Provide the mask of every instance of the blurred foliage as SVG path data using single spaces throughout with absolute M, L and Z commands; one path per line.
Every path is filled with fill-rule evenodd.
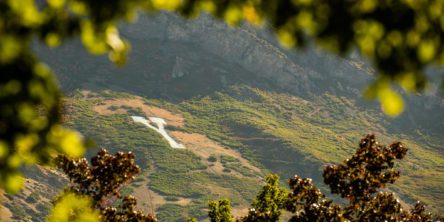
M 135 176 L 140 173 L 140 169 L 135 163 L 134 156 L 131 152 L 127 153 L 119 152 L 115 154 L 109 154 L 106 150 L 102 149 L 98 154 L 91 159 L 91 164 L 90 166 L 85 158 L 77 159 L 70 159 L 65 156 L 60 156 L 56 158 L 57 166 L 67 175 L 71 182 L 71 184 L 62 196 L 61 201 L 57 201 L 49 220 L 50 221 L 69 221 L 61 219 L 70 215 L 80 218 L 77 220 L 68 220 L 71 221 L 96 221 L 117 222 L 136 221 L 153 222 L 157 220 L 151 215 L 135 209 L 137 202 L 135 198 L 130 195 L 122 197 L 119 191 L 126 184 L 135 179 Z M 96 209 L 99 213 L 91 213 L 86 218 L 83 208 Z M 116 197 L 121 203 L 114 207 L 111 203 L 116 202 Z M 76 201 L 75 197 L 80 197 Z
M 237 221 L 279 221 L 281 210 L 285 210 L 292 213 L 290 221 L 310 222 L 315 221 L 330 221 L 334 222 L 351 221 L 404 221 L 419 222 L 444 221 L 443 217 L 433 215 L 425 210 L 424 205 L 418 202 L 409 210 L 399 202 L 394 193 L 379 191 L 378 189 L 385 188 L 387 183 L 394 183 L 401 173 L 394 168 L 394 160 L 404 158 L 407 152 L 406 148 L 399 142 L 394 143 L 387 147 L 379 144 L 375 139 L 375 135 L 368 135 L 360 141 L 358 149 L 351 159 L 349 159 L 338 165 L 329 165 L 325 167 L 323 175 L 324 181 L 330 188 L 333 194 L 339 194 L 348 200 L 348 204 L 337 204 L 330 200 L 326 199 L 325 195 L 315 186 L 310 178 L 302 178 L 296 175 L 289 180 L 290 193 L 278 185 L 278 177 L 270 174 L 266 179 L 266 183 L 253 203 L 248 215 L 237 219 Z M 216 202 L 210 202 L 209 218 L 214 216 L 213 209 Z
M 82 140 L 75 132 L 62 127 L 60 122 L 61 118 L 60 108 L 61 104 L 59 91 L 52 75 L 46 66 L 41 63 L 32 55 L 27 52 L 19 52 L 18 57 L 6 63 L 0 62 L 0 139 L 0 187 L 4 187 L 9 192 L 16 192 L 21 188 L 23 181 L 20 172 L 20 167 L 25 164 L 29 165 L 38 163 L 43 164 L 49 163 L 50 159 L 61 153 L 75 157 L 79 157 L 83 155 L 84 147 Z M 4 35 L 0 34 L 0 39 Z
M 99 214 L 93 207 L 91 198 L 87 196 L 79 195 L 72 193 L 67 192 L 59 197 L 58 198 L 55 203 L 55 205 L 47 219 L 47 222 L 95 222 L 99 221 Z
M 19 190 L 23 182 L 19 167 L 25 164 L 46 164 L 55 154 L 66 154 L 74 157 L 82 156 L 84 149 L 79 136 L 61 126 L 60 110 L 61 104 L 59 90 L 52 74 L 33 53 L 32 44 L 36 39 L 50 47 L 57 47 L 68 39 L 78 36 L 88 51 L 97 55 L 108 53 L 109 59 L 118 65 L 124 64 L 130 48 L 128 42 L 119 36 L 117 24 L 122 21 L 133 21 L 141 10 L 149 12 L 164 10 L 177 12 L 188 17 L 198 16 L 202 12 L 209 13 L 231 25 L 237 25 L 245 21 L 258 26 L 265 25 L 274 31 L 282 44 L 288 47 L 300 47 L 312 42 L 339 54 L 344 54 L 350 50 L 356 49 L 376 67 L 378 78 L 368 89 L 365 94 L 369 98 L 378 98 L 381 102 L 383 111 L 391 116 L 397 116 L 403 109 L 403 101 L 398 92 L 394 90 L 393 83 L 398 84 L 407 91 L 423 90 L 428 80 L 423 71 L 427 64 L 443 65 L 444 59 L 443 40 L 444 18 L 443 14 L 444 2 L 439 0 L 360 0 L 356 1 L 336 0 L 282 0 L 276 1 L 254 0 L 226 0 L 222 1 L 210 0 L 114 0 L 105 2 L 92 0 L 0 0 L 0 70 L 2 74 L 0 81 L 0 186 L 11 192 Z

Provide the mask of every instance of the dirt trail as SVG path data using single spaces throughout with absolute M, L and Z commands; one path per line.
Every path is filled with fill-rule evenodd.
M 121 99 L 109 100 L 102 102 L 105 104 L 98 105 L 92 108 L 94 111 L 102 115 L 123 114 L 127 112 L 124 108 L 121 108 L 121 106 L 127 106 L 133 108 L 139 108 L 145 113 L 147 117 L 152 116 L 158 117 L 166 120 L 168 124 L 177 127 L 182 127 L 184 124 L 184 118 L 179 114 L 173 114 L 172 112 L 156 107 L 148 105 L 140 98 L 136 97 L 137 98 L 125 99 Z M 112 106 L 116 106 L 119 108 L 113 110 L 108 109 Z
M 235 219 L 239 217 L 245 216 L 249 214 L 248 213 L 249 208 L 243 207 L 245 208 L 233 208 L 232 207 L 231 212 Z
M 147 211 L 151 213 L 160 206 L 166 203 L 166 201 L 164 197 L 148 189 L 147 183 L 144 182 L 138 187 L 133 190 L 133 194 L 137 199 L 137 207 L 143 211 Z

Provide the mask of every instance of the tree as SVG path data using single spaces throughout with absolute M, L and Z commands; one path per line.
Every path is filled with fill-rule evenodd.
M 188 17 L 196 16 L 203 12 L 209 13 L 231 25 L 236 25 L 245 21 L 255 25 L 263 25 L 274 31 L 283 45 L 290 47 L 301 47 L 310 42 L 342 55 L 351 49 L 357 50 L 377 68 L 377 79 L 365 93 L 366 97 L 379 99 L 383 109 L 388 115 L 397 116 L 403 109 L 402 97 L 392 88 L 393 83 L 399 85 L 407 91 L 421 91 L 429 80 L 423 71 L 427 65 L 440 65 L 444 62 L 443 17 L 444 2 L 440 0 L 382 0 L 378 1 L 364 0 L 351 1 L 343 0 L 281 0 L 277 1 L 245 0 L 204 0 L 200 1 L 186 0 L 114 0 L 106 2 L 94 0 L 0 0 L 0 105 L 0 186 L 10 192 L 18 191 L 22 186 L 23 181 L 20 171 L 22 165 L 48 164 L 52 158 L 60 154 L 81 158 L 84 152 L 84 143 L 76 133 L 63 127 L 61 121 L 61 94 L 54 77 L 49 68 L 42 63 L 33 51 L 32 45 L 37 41 L 49 47 L 56 47 L 68 40 L 78 37 L 91 54 L 98 55 L 108 53 L 110 60 L 118 65 L 123 64 L 130 47 L 128 42 L 120 38 L 117 26 L 120 22 L 134 20 L 140 11 L 150 12 L 163 10 L 174 11 Z
M 275 174 L 271 174 L 265 177 L 265 185 L 259 193 L 253 203 L 248 215 L 239 220 L 247 222 L 248 221 L 278 221 L 281 214 L 281 209 L 283 209 L 285 205 L 286 198 L 288 194 L 287 190 L 282 188 L 278 185 L 279 176 Z
M 140 168 L 134 163 L 134 156 L 131 152 L 127 153 L 119 152 L 115 154 L 109 154 L 106 150 L 102 149 L 98 154 L 91 159 L 91 164 L 90 166 L 85 158 L 77 159 L 70 159 L 65 156 L 60 156 L 56 158 L 56 165 L 67 175 L 70 180 L 71 184 L 56 202 L 55 208 L 49 217 L 49 221 L 59 222 L 64 221 L 96 221 L 123 222 L 132 221 L 155 222 L 156 220 L 154 216 L 135 209 L 137 201 L 134 197 L 130 195 L 122 197 L 119 191 L 123 186 L 134 179 L 136 175 L 140 173 Z M 116 202 L 116 197 L 121 203 L 114 207 L 112 203 Z M 80 199 L 82 204 L 77 203 L 76 199 Z M 72 218 L 64 219 L 69 214 Z M 68 213 L 71 208 L 73 213 Z M 91 210 L 96 208 L 96 211 Z
M 230 201 L 227 199 L 221 199 L 223 200 L 215 201 L 211 201 L 208 203 L 209 209 L 208 215 L 210 219 L 211 222 L 231 222 L 233 221 L 233 217 L 230 212 L 231 212 Z
M 424 205 L 418 202 L 412 209 L 408 210 L 400 203 L 393 193 L 378 191 L 389 183 L 394 183 L 401 173 L 395 169 L 394 160 L 400 160 L 404 158 L 408 150 L 401 142 L 396 142 L 387 147 L 379 144 L 376 140 L 374 135 L 368 135 L 362 139 L 356 152 L 351 158 L 338 165 L 329 165 L 325 167 L 323 175 L 325 184 L 329 186 L 332 193 L 337 194 L 348 200 L 348 204 L 337 204 L 330 200 L 326 199 L 325 195 L 315 186 L 310 178 L 302 178 L 296 175 L 289 180 L 290 193 L 278 186 L 278 177 L 274 175 L 268 176 L 265 184 L 253 204 L 247 216 L 239 218 L 238 221 L 279 221 L 280 211 L 285 210 L 293 214 L 290 221 L 310 222 L 315 221 L 333 221 L 337 222 L 348 221 L 410 221 L 415 222 L 444 221 L 444 217 L 437 217 L 426 211 Z

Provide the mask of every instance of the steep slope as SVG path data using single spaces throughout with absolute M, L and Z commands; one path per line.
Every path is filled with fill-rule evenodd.
M 237 213 L 244 211 L 255 194 L 261 177 L 267 172 L 278 172 L 284 181 L 294 174 L 311 177 L 320 185 L 322 167 L 325 163 L 338 162 L 352 154 L 359 139 L 367 133 L 375 132 L 386 143 L 401 139 L 411 148 L 406 163 L 401 164 L 403 178 L 389 189 L 396 191 L 407 203 L 418 199 L 431 205 L 436 212 L 444 209 L 443 182 L 444 108 L 443 96 L 432 89 L 427 96 L 412 96 L 407 99 L 407 110 L 401 117 L 394 119 L 385 118 L 374 103 L 365 103 L 361 97 L 361 89 L 372 80 L 372 70 L 356 56 L 349 59 L 343 59 L 309 47 L 304 53 L 287 51 L 279 47 L 269 33 L 246 26 L 231 28 L 206 16 L 192 21 L 186 21 L 168 13 L 163 13 L 153 17 L 141 17 L 138 23 L 123 27 L 123 34 L 133 43 L 133 49 L 126 67 L 117 70 L 104 58 L 91 57 L 75 42 L 51 50 L 38 48 L 41 57 L 56 71 L 63 89 L 70 96 L 67 100 L 67 123 L 95 141 L 99 145 L 114 150 L 134 150 L 144 173 L 123 192 L 136 194 L 142 200 L 139 204 L 142 209 L 155 210 L 161 221 L 176 221 L 191 216 L 204 217 L 207 199 L 232 198 Z M 167 121 L 170 135 L 187 146 L 185 150 L 171 149 L 159 134 L 131 121 L 130 115 L 161 117 Z M 42 216 L 28 209 L 36 209 L 24 201 L 30 194 L 26 193 L 8 200 L 32 216 Z M 53 196 L 61 187 L 60 183 L 55 189 L 52 182 L 41 180 L 46 189 L 54 189 Z
M 149 100 L 139 97 L 106 91 L 99 94 L 89 93 L 90 96 L 76 95 L 72 103 L 76 107 L 85 107 L 92 106 L 87 113 L 85 109 L 69 111 L 73 114 L 71 122 L 80 132 L 99 141 L 100 145 L 114 149 L 127 147 L 132 150 L 144 150 L 143 155 L 150 164 L 143 165 L 143 161 L 138 162 L 145 168 L 156 170 L 148 176 L 150 181 L 149 188 L 163 195 L 194 199 L 203 199 L 216 196 L 205 196 L 208 191 L 196 185 L 183 184 L 182 177 L 199 184 L 205 183 L 217 190 L 217 196 L 234 198 L 235 205 L 248 206 L 248 201 L 254 196 L 258 178 L 265 172 L 275 172 L 281 174 L 283 182 L 295 174 L 313 178 L 322 187 L 321 169 L 325 163 L 339 163 L 353 153 L 360 138 L 367 133 L 376 133 L 379 138 L 386 143 L 401 139 L 410 149 L 408 159 L 399 165 L 402 170 L 403 176 L 399 183 L 389 188 L 395 191 L 408 203 L 418 199 L 432 206 L 435 210 L 444 208 L 442 187 L 444 182 L 444 156 L 434 148 L 417 141 L 406 135 L 389 133 L 382 123 L 384 115 L 360 109 L 353 100 L 328 94 L 322 95 L 311 101 L 283 93 L 275 93 L 245 86 L 236 86 L 207 96 L 197 97 L 175 104 L 160 100 Z M 163 118 L 172 124 L 167 128 L 172 136 L 187 147 L 179 156 L 180 150 L 162 149 L 160 145 L 153 146 L 150 138 L 163 139 L 153 131 L 147 140 L 143 139 L 134 130 L 136 126 L 132 123 L 127 126 L 121 125 L 122 118 L 128 124 L 129 116 L 134 114 L 145 116 L 155 116 Z M 98 116 L 91 123 L 91 109 L 96 113 L 100 110 L 114 110 L 112 115 Z M 212 174 L 224 176 L 224 183 Z M 210 156 L 216 157 L 216 161 L 211 163 Z M 222 192 L 228 188 L 237 192 Z M 243 178 L 241 185 L 236 177 Z M 174 180 L 170 179 L 174 171 Z
M 403 134 L 393 134 L 382 124 L 384 116 L 374 112 L 360 109 L 353 100 L 328 94 L 322 95 L 311 101 L 286 94 L 266 92 L 258 89 L 240 86 L 231 88 L 224 93 L 218 93 L 198 99 L 181 103 L 182 110 L 192 113 L 197 118 L 190 118 L 189 125 L 199 132 L 217 132 L 208 136 L 218 141 L 230 141 L 247 156 L 251 157 L 273 172 L 279 172 L 285 179 L 295 174 L 307 177 L 313 177 L 317 183 L 321 185 L 321 168 L 327 163 L 337 163 L 347 158 L 353 153 L 360 138 L 367 133 L 375 133 L 386 144 L 400 139 L 410 148 L 407 160 L 399 165 L 402 170 L 403 176 L 399 183 L 390 188 L 394 190 L 408 202 L 415 200 L 421 200 L 439 209 L 444 207 L 442 187 L 444 183 L 443 155 L 441 150 Z M 205 125 L 201 119 L 205 119 L 212 124 Z
M 366 133 L 374 132 L 385 143 L 400 139 L 410 148 L 407 160 L 398 165 L 402 170 L 402 176 L 398 183 L 387 188 L 398 194 L 403 202 L 410 203 L 418 199 L 428 204 L 437 213 L 444 208 L 442 187 L 444 182 L 444 156 L 434 148 L 405 135 L 389 133 L 382 123 L 383 115 L 360 109 L 353 100 L 328 94 L 321 95 L 310 101 L 284 93 L 269 92 L 246 86 L 239 85 L 207 96 L 197 97 L 177 103 L 171 103 L 164 100 L 156 100 L 108 90 L 99 92 L 78 91 L 66 100 L 66 124 L 97 142 L 97 147 L 104 147 L 113 151 L 124 150 L 135 152 L 137 162 L 144 171 L 137 179 L 122 190 L 123 194 L 132 193 L 139 199 L 139 208 L 155 213 L 161 221 L 182 221 L 191 216 L 205 219 L 207 201 L 213 199 L 232 198 L 235 215 L 240 215 L 246 211 L 260 184 L 261 179 L 266 172 L 275 172 L 281 175 L 283 183 L 294 174 L 312 178 L 324 191 L 328 192 L 322 184 L 321 171 L 325 163 L 338 163 L 353 153 L 360 138 Z M 131 119 L 132 115 L 163 118 L 168 124 L 166 128 L 168 134 L 178 142 L 185 145 L 186 149 L 172 149 L 162 136 L 155 131 L 135 122 Z M 11 201 L 27 199 L 26 190 L 22 196 L 11 197 Z M 33 209 L 34 205 L 16 204 L 24 209 Z M 52 182 L 39 181 L 46 186 L 52 187 Z M 39 216 L 35 213 L 30 213 L 31 216 Z M 91 149 L 90 156 L 96 151 Z
M 25 173 L 26 178 L 23 190 L 17 194 L 11 195 L 12 194 L 7 194 L 0 190 L 0 200 L 1 204 L 0 209 L 0 221 L 4 222 L 15 221 L 28 221 L 43 222 L 50 210 L 54 199 L 64 187 L 67 183 L 67 179 L 61 173 L 48 168 L 35 167 L 25 169 L 26 175 Z
M 205 216 L 206 205 L 208 200 L 225 196 L 232 198 L 235 208 L 239 210 L 246 210 L 258 186 L 258 182 L 263 174 L 261 170 L 245 159 L 237 152 L 226 147 L 206 137 L 205 134 L 193 133 L 187 131 L 184 124 L 187 120 L 179 113 L 175 113 L 158 106 L 160 103 L 129 95 L 115 94 L 111 92 L 105 92 L 99 95 L 91 92 L 77 95 L 68 101 L 69 125 L 97 141 L 98 145 L 114 151 L 119 150 L 128 150 L 134 152 L 137 157 L 137 162 L 145 172 L 125 192 L 145 193 L 147 198 L 141 198 L 141 205 L 152 206 L 162 221 L 171 221 L 191 215 L 201 218 Z M 185 145 L 185 149 L 172 149 L 163 137 L 153 130 L 132 121 L 131 115 L 162 118 L 168 123 L 167 128 L 170 135 L 179 142 Z M 252 190 L 246 190 L 245 187 L 252 187 Z
M 90 56 L 75 42 L 54 50 L 39 49 L 41 57 L 53 67 L 60 78 L 63 89 L 68 92 L 80 88 L 94 90 L 114 89 L 152 98 L 160 98 L 175 102 L 195 96 L 209 94 L 236 84 L 243 84 L 269 91 L 288 93 L 309 100 L 325 93 L 341 96 L 356 100 L 360 107 L 380 110 L 376 103 L 365 102 L 361 96 L 361 92 L 367 84 L 371 83 L 374 73 L 370 67 L 355 54 L 351 54 L 348 59 L 340 58 L 309 46 L 304 50 L 290 51 L 280 48 L 272 36 L 265 31 L 255 29 L 245 25 L 238 28 L 230 28 L 224 24 L 204 15 L 198 19 L 187 21 L 168 13 L 161 13 L 154 16 L 141 16 L 136 24 L 122 26 L 122 34 L 132 42 L 133 48 L 127 66 L 117 70 L 104 58 L 95 58 Z M 392 132 L 408 134 L 420 138 L 416 130 L 439 137 L 444 128 L 444 98 L 433 82 L 424 95 L 406 97 L 407 109 L 400 117 L 389 121 L 386 125 Z M 442 72 L 431 68 L 430 73 Z

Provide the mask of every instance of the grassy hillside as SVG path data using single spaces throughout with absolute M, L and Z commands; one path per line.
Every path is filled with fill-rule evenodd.
M 242 161 L 225 162 L 222 153 L 217 158 L 221 166 L 212 167 L 206 156 L 199 152 L 199 148 L 182 151 L 165 148 L 165 143 L 158 135 L 128 121 L 128 114 L 117 110 L 117 114 L 103 116 L 93 112 L 94 108 L 84 109 L 90 106 L 100 106 L 101 100 L 117 101 L 119 97 L 129 101 L 130 95 L 103 91 L 100 96 L 85 99 L 78 95 L 74 99 L 77 107 L 83 107 L 81 111 L 70 112 L 75 114 L 74 126 L 87 135 L 112 148 L 125 147 L 143 153 L 153 170 L 149 176 L 151 189 L 162 195 L 186 197 L 200 200 L 217 196 L 225 196 L 233 199 L 235 204 L 243 205 L 254 196 L 257 180 L 252 178 L 262 175 L 266 172 L 276 172 L 282 175 L 283 181 L 295 174 L 314 178 L 317 183 L 322 186 L 321 170 L 325 163 L 338 163 L 351 155 L 361 137 L 368 133 L 376 133 L 380 140 L 387 144 L 400 139 L 410 148 L 407 160 L 399 165 L 403 176 L 398 183 L 389 188 L 395 191 L 407 202 L 418 200 L 425 202 L 438 211 L 444 207 L 444 194 L 442 190 L 444 182 L 444 158 L 438 147 L 442 142 L 439 138 L 431 137 L 426 140 L 415 137 L 388 133 L 386 127 L 389 123 L 382 114 L 359 109 L 352 100 L 327 94 L 317 97 L 312 102 L 287 94 L 268 92 L 244 86 L 235 86 L 228 90 L 201 97 L 197 97 L 175 104 L 157 100 L 142 99 L 144 105 L 163 108 L 182 118 L 181 122 L 163 113 L 152 113 L 140 106 L 127 107 L 135 102 L 119 107 L 135 113 L 139 112 L 162 116 L 174 124 L 169 127 L 172 136 L 185 143 L 190 142 L 194 139 L 199 140 L 199 135 L 204 135 L 210 142 L 215 142 L 227 150 L 235 150 L 242 154 Z M 110 122 L 109 129 L 102 125 L 100 130 L 92 129 L 88 116 L 96 116 L 94 121 L 105 120 Z M 206 196 L 208 186 L 218 190 L 216 196 Z M 180 176 L 186 176 L 186 181 L 197 181 L 194 185 L 184 184 Z M 251 170 L 253 164 L 262 169 L 261 174 Z M 233 189 L 237 192 L 222 192 L 221 188 Z M 235 176 L 244 176 L 252 180 L 239 179 Z M 202 189 L 197 184 L 210 184 Z M 434 141 L 435 146 L 430 145 L 425 141 Z M 172 174 L 176 175 L 174 181 L 169 179 Z M 121 138 L 116 141 L 102 141 L 107 138 L 113 140 Z M 142 136 L 134 129 L 141 129 Z M 176 169 L 183 164 L 186 168 Z M 224 170 L 214 170 L 223 166 Z M 240 168 L 247 163 L 249 167 Z M 189 134 L 188 138 L 181 134 Z M 206 200 L 199 203 L 205 205 Z M 115 132 L 116 136 L 108 133 Z M 111 103 L 104 106 L 111 107 Z M 116 103 L 114 109 L 119 108 Z M 199 147 L 203 144 L 195 144 Z
M 5 193 L 0 189 L 0 199 L 1 203 L 0 208 L 0 221 L 4 222 L 15 221 L 24 221 L 43 222 L 50 210 L 54 199 L 67 183 L 66 178 L 59 172 L 47 168 L 37 167 L 25 168 L 26 176 L 25 186 L 22 191 L 17 194 L 13 195 Z
M 191 115 L 187 119 L 187 126 L 197 132 L 206 132 L 209 137 L 217 141 L 225 142 L 228 146 L 239 149 L 244 155 L 271 171 L 280 173 L 285 179 L 295 174 L 314 178 L 320 185 L 322 166 L 326 163 L 337 163 L 349 157 L 356 148 L 358 142 L 366 133 L 375 133 L 384 143 L 388 144 L 396 140 L 404 142 L 410 149 L 406 160 L 399 165 L 402 172 L 402 178 L 389 189 L 397 191 L 407 203 L 419 199 L 439 211 L 444 208 L 444 157 L 440 148 L 443 144 L 442 139 L 434 137 L 428 139 L 436 145 L 431 146 L 418 137 L 388 133 L 386 129 L 387 121 L 381 114 L 360 110 L 354 105 L 354 101 L 326 94 L 318 97 L 313 101 L 306 101 L 300 98 L 283 94 L 266 92 L 246 87 L 234 87 L 227 93 L 217 93 L 213 95 L 180 103 L 179 109 Z
M 288 94 L 269 92 L 245 86 L 234 86 L 227 90 L 174 103 L 110 91 L 97 92 L 78 91 L 66 100 L 66 124 L 80 131 L 83 135 L 96 141 L 97 147 L 105 147 L 112 151 L 123 150 L 134 152 L 143 172 L 135 181 L 121 191 L 125 193 L 133 193 L 139 200 L 139 208 L 156 213 L 160 221 L 180 221 L 192 216 L 205 219 L 207 201 L 224 197 L 232 200 L 235 215 L 245 214 L 260 185 L 261 178 L 268 172 L 280 173 L 283 183 L 294 174 L 312 178 L 328 194 L 322 183 L 321 171 L 324 164 L 341 162 L 353 153 L 361 137 L 368 133 L 376 133 L 380 141 L 387 144 L 396 140 L 401 140 L 410 148 L 406 161 L 399 164 L 402 174 L 401 180 L 388 188 L 395 191 L 407 204 L 419 199 L 429 205 L 436 212 L 444 210 L 444 157 L 440 148 L 443 144 L 443 139 L 418 132 L 412 132 L 409 136 L 391 133 L 387 129 L 390 123 L 382 114 L 360 110 L 353 100 L 326 94 L 309 101 Z M 187 149 L 172 149 L 162 137 L 154 131 L 132 121 L 130 115 L 164 118 L 168 124 L 167 130 L 174 139 L 185 145 Z M 24 209 L 35 207 L 16 204 Z M 95 154 L 96 150 L 91 150 L 89 155 Z M 24 193 L 21 198 L 28 198 Z
M 258 187 L 258 182 L 263 174 L 261 170 L 241 157 L 239 153 L 232 151 L 225 151 L 226 148 L 207 138 L 202 134 L 192 134 L 185 126 L 181 125 L 181 116 L 156 107 L 161 107 L 160 103 L 126 95 L 104 92 L 99 95 L 80 93 L 73 98 L 68 100 L 68 112 L 67 123 L 89 137 L 95 140 L 98 146 L 105 147 L 113 151 L 126 150 L 134 152 L 137 157 L 137 162 L 144 172 L 134 183 L 130 185 L 126 192 L 140 192 L 140 188 L 150 193 L 146 199 L 141 200 L 141 206 L 145 209 L 154 207 L 160 221 L 174 221 L 181 218 L 185 218 L 189 215 L 201 218 L 205 217 L 207 201 L 223 197 L 231 198 L 235 207 L 240 210 L 246 210 Z M 188 149 L 172 149 L 162 137 L 154 131 L 132 121 L 130 116 L 134 114 L 161 117 L 171 124 L 168 128 L 173 136 L 183 137 L 182 142 Z M 198 138 L 201 143 L 195 143 L 192 138 Z M 210 154 L 216 160 L 210 159 Z M 244 189 L 249 186 L 252 189 Z

